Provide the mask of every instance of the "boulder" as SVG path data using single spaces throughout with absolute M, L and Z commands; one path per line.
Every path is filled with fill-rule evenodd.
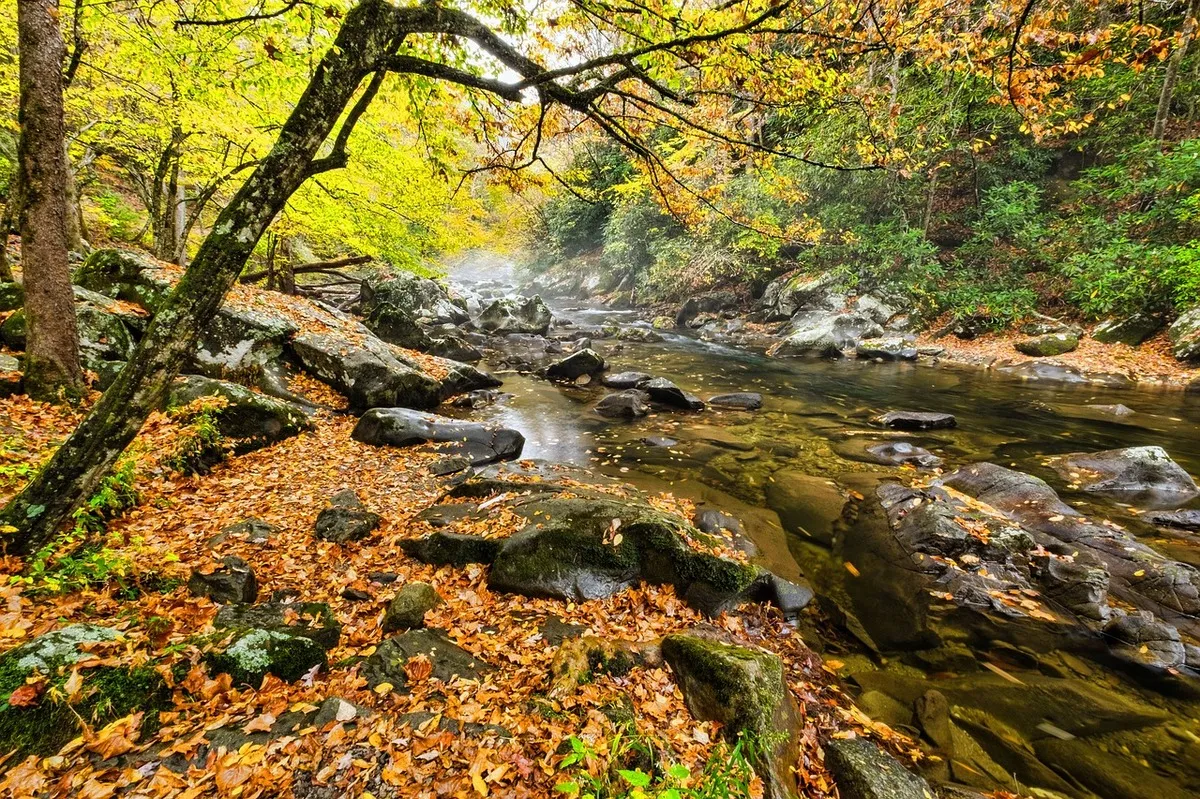
M 1200 532 L 1200 510 L 1181 510 L 1177 511 L 1158 511 L 1145 514 L 1142 518 L 1146 521 L 1157 526 L 1189 531 L 1190 532 Z
M 500 551 L 502 542 L 498 539 L 485 538 L 481 536 L 438 531 L 429 535 L 414 539 L 405 539 L 400 542 L 400 547 L 405 554 L 419 561 L 438 566 L 453 566 L 459 568 L 475 563 L 488 564 L 493 563 Z
M 429 335 L 408 310 L 389 303 L 375 304 L 364 320 L 366 327 L 385 342 L 413 350 L 426 351 L 432 347 L 432 341 Z
M 188 375 L 177 379 L 172 386 L 168 399 L 168 407 L 183 407 L 203 397 L 215 397 L 223 399 L 226 404 L 213 412 L 218 430 L 233 446 L 235 452 L 243 453 L 269 445 L 312 429 L 313 424 L 304 408 L 296 404 L 255 392 L 241 385 L 194 375 Z
M 509 298 L 501 298 L 493 301 L 483 309 L 477 321 L 479 328 L 486 332 L 496 334 L 521 333 L 544 335 L 548 332 L 552 318 L 552 314 L 541 298 L 536 295 L 527 299 Z
M 378 313 L 381 320 L 390 317 L 398 319 L 398 314 L 407 314 L 411 318 L 430 325 L 445 324 L 461 324 L 470 320 L 464 303 L 455 302 L 446 287 L 438 281 L 411 273 L 386 271 L 371 276 L 363 283 L 360 313 L 365 317 L 370 318 Z
M 225 302 L 201 332 L 193 358 L 192 370 L 208 376 L 219 378 L 235 376 L 239 378 L 256 376 L 278 363 L 288 342 L 298 329 L 294 323 L 269 307 L 250 307 L 242 303 Z
M 793 768 L 799 757 L 800 719 L 795 700 L 786 683 L 782 661 L 771 652 L 724 641 L 704 629 L 697 634 L 676 634 L 665 637 L 661 645 L 662 657 L 671 668 L 691 715 L 700 720 L 720 722 L 725 739 L 732 744 L 744 736 L 757 745 L 750 749 L 752 764 L 763 781 L 764 795 L 770 799 L 788 799 L 798 794 Z
M 890 411 L 876 417 L 872 421 L 876 424 L 893 429 L 921 431 L 952 428 L 957 426 L 957 421 L 953 414 L 934 412 L 900 411 Z
M 1200 493 L 1192 477 L 1177 464 L 1160 446 L 1142 446 L 1091 453 L 1073 453 L 1051 463 L 1056 471 L 1086 492 L 1109 496 L 1133 503 L 1158 507 L 1173 507 L 1183 504 Z
M 173 288 L 174 283 L 169 269 L 143 254 L 131 251 L 112 249 L 101 249 L 93 252 L 77 269 L 71 279 L 74 284 L 114 299 L 118 299 L 138 305 L 152 312 L 156 311 Z
M 430 584 L 422 582 L 414 582 L 403 587 L 390 602 L 385 612 L 382 622 L 382 632 L 390 633 L 425 627 L 424 617 L 427 612 L 441 604 L 443 599 Z
M 327 604 L 316 602 L 287 602 L 274 599 L 265 603 L 253 604 L 228 604 L 221 607 L 213 621 L 214 628 L 218 630 L 263 630 L 311 640 L 325 650 L 336 648 L 343 628 Z
M 1177 359 L 1188 361 L 1200 360 L 1200 306 L 1197 306 L 1178 317 L 1168 330 L 1168 335 L 1172 345 L 1172 352 Z
M 650 328 L 638 326 L 627 326 L 618 328 L 612 332 L 611 336 L 621 341 L 637 342 L 642 343 L 655 343 L 663 341 L 663 337 L 652 329 Z
M 106 362 L 127 360 L 134 347 L 133 337 L 122 319 L 123 315 L 111 311 L 107 300 L 90 292 L 81 292 L 83 299 L 77 299 L 75 307 L 77 324 L 80 340 L 80 357 L 85 368 L 94 370 Z M 25 308 L 11 314 L 0 327 L 0 341 L 12 349 L 22 351 L 26 349 L 27 327 Z
M 366 508 L 351 489 L 344 489 L 331 498 L 330 505 L 319 513 L 315 524 L 314 533 L 317 538 L 343 544 L 365 538 L 378 528 L 382 521 L 382 517 Z
M 334 332 L 326 333 L 303 332 L 293 338 L 290 344 L 291 351 L 306 370 L 347 396 L 352 409 L 361 411 L 377 407 L 401 407 L 432 408 L 443 399 L 441 383 L 418 369 L 401 361 L 385 343 L 371 335 L 353 339 Z
M 901 312 L 889 302 L 872 294 L 865 294 L 857 298 L 854 304 L 854 310 L 881 325 L 886 325 Z
M 708 404 L 716 407 L 743 410 L 757 410 L 761 408 L 763 403 L 763 398 L 761 394 L 756 392 L 738 392 L 715 395 L 708 399 Z
M 361 417 L 352 434 L 353 439 L 367 444 L 403 447 L 432 442 L 444 444 L 442 449 L 469 457 L 474 465 L 518 458 L 526 441 L 519 431 L 484 423 L 459 420 L 404 408 L 374 408 Z
M 907 442 L 897 441 L 895 442 L 878 442 L 865 447 L 864 452 L 872 458 L 877 463 L 888 465 L 912 465 L 922 468 L 936 468 L 942 464 L 942 459 L 923 448 Z
M 439 337 L 431 339 L 429 344 L 425 350 L 432 355 L 466 363 L 476 363 L 483 359 L 483 353 L 476 347 L 462 337 L 454 334 L 444 334 Z
M 21 308 L 24 304 L 24 290 L 21 284 L 13 282 L 0 282 L 0 313 L 11 311 Z
M 768 285 L 758 303 L 758 307 L 766 321 L 779 321 L 789 319 L 799 311 L 813 309 L 835 310 L 841 307 L 845 298 L 836 292 L 840 279 L 831 272 L 812 275 L 798 273 L 781 277 Z
M 1140 312 L 1126 317 L 1110 319 L 1100 323 L 1092 331 L 1092 338 L 1103 343 L 1120 343 L 1132 346 L 1137 346 L 1155 334 L 1165 326 L 1165 320 L 1159 315 Z
M 258 688 L 268 673 L 287 682 L 294 682 L 313 670 L 327 665 L 326 650 L 312 639 L 279 631 L 262 629 L 243 629 L 234 633 L 227 643 L 210 651 L 205 658 L 213 673 L 229 673 L 236 684 Z
M 546 377 L 552 380 L 573 381 L 586 375 L 594 375 L 603 371 L 606 367 L 605 359 L 589 347 L 575 352 L 563 359 L 550 364 L 545 371 Z
M 153 731 L 157 722 L 157 713 L 171 706 L 171 692 L 152 663 L 134 667 L 99 665 L 77 669 L 83 684 L 77 689 L 68 689 L 65 684 L 72 675 L 72 666 L 87 657 L 92 644 L 118 639 L 121 635 L 117 630 L 93 624 L 74 624 L 38 636 L 0 655 L 0 751 L 8 753 L 15 751 L 17 759 L 32 754 L 51 757 L 86 727 L 96 729 L 137 711 L 144 711 L 143 731 Z M 27 679 L 41 674 L 49 683 L 40 683 L 43 690 L 23 699 L 18 691 L 28 692 Z
M 934 795 L 925 780 L 908 771 L 893 757 L 882 750 L 873 742 L 858 737 L 830 740 L 825 746 L 825 764 L 834 778 L 841 799 L 933 799 Z
M 258 587 L 254 572 L 246 561 L 236 556 L 228 556 L 222 559 L 222 565 L 207 573 L 197 570 L 192 572 L 187 585 L 189 593 L 194 596 L 207 597 L 220 604 L 241 603 L 252 603 L 257 599 Z
M 648 414 L 650 409 L 648 403 L 650 395 L 644 391 L 633 389 L 607 395 L 598 402 L 594 409 L 597 414 L 608 418 L 631 419 L 643 417 Z
M 654 378 L 640 385 L 639 389 L 647 393 L 652 401 L 686 410 L 697 411 L 703 410 L 705 406 L 704 402 L 694 395 L 684 391 L 670 381 L 663 378 Z
M 869 318 L 853 312 L 839 314 L 826 311 L 813 311 L 799 314 L 792 319 L 791 332 L 768 350 L 767 354 L 774 357 L 841 357 L 845 349 L 856 347 L 859 340 L 883 337 L 884 330 L 878 324 Z
M 1077 334 L 1065 332 L 1048 333 L 1019 341 L 1014 344 L 1014 348 L 1021 353 L 1033 357 L 1043 357 L 1060 355 L 1075 350 L 1080 343 Z
M 639 388 L 643 384 L 654 378 L 652 375 L 640 372 L 632 371 L 605 375 L 601 380 L 603 386 L 620 390 Z
M 891 337 L 869 338 L 858 342 L 855 349 L 858 358 L 875 360 L 894 361 L 902 360 L 913 361 L 918 358 L 918 351 L 910 342 L 899 336 Z
M 408 693 L 408 675 L 404 666 L 412 659 L 422 657 L 427 658 L 432 667 L 430 678 L 446 682 L 458 678 L 470 680 L 478 680 L 485 676 L 492 668 L 452 642 L 442 630 L 419 629 L 409 631 L 387 639 L 378 645 L 377 650 L 363 662 L 361 673 L 370 688 L 384 690 L 379 686 L 388 685 L 392 692 L 400 694 Z

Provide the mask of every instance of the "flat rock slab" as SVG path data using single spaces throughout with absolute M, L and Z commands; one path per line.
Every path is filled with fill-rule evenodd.
M 628 389 L 637 388 L 642 384 L 652 380 L 653 376 L 649 374 L 635 371 L 628 371 L 613 374 L 605 375 L 601 380 L 602 385 L 611 388 L 623 390 Z
M 907 411 L 890 411 L 872 419 L 875 423 L 893 429 L 922 431 L 957 427 L 957 421 L 953 414 L 933 412 Z
M 369 411 L 361 417 L 352 434 L 354 440 L 369 444 L 403 447 L 433 442 L 446 445 L 443 449 L 469 458 L 473 466 L 518 458 L 526 441 L 519 431 L 483 423 L 460 420 L 405 408 L 377 408 Z
M 443 631 L 432 629 L 420 629 L 407 632 L 382 641 L 376 650 L 363 664 L 361 673 L 372 689 L 387 683 L 395 693 L 408 693 L 408 676 L 404 667 L 411 660 L 418 657 L 428 658 L 432 668 L 430 678 L 448 682 L 456 677 L 471 680 L 479 680 L 493 668 L 453 643 Z
M 761 394 L 756 392 L 737 392 L 715 395 L 708 399 L 708 404 L 716 407 L 743 410 L 756 410 L 761 408 L 763 404 L 763 398 Z

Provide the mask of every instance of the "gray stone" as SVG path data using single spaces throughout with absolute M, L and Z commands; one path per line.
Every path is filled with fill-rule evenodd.
M 133 251 L 110 249 L 95 250 L 74 273 L 72 283 L 108 297 L 134 303 L 152 312 L 156 311 L 173 288 L 173 283 L 166 270 L 147 256 Z
M 450 334 L 431 339 L 426 351 L 433 355 L 466 363 L 476 363 L 483 359 L 483 353 L 476 347 L 461 336 Z
M 258 587 L 254 572 L 246 561 L 236 556 L 228 556 L 223 559 L 221 566 L 208 573 L 193 570 L 187 585 L 190 594 L 194 596 L 207 597 L 220 604 L 239 603 L 252 603 L 257 599 Z
M 1075 350 L 1079 344 L 1079 337 L 1073 333 L 1058 332 L 1060 333 L 1049 333 L 1016 342 L 1014 346 L 1017 351 L 1032 357 L 1042 357 L 1060 355 Z
M 372 689 L 383 684 L 390 684 L 392 692 L 400 694 L 408 693 L 408 677 L 404 667 L 413 658 L 423 656 L 429 660 L 432 666 L 431 678 L 446 682 L 456 677 L 469 680 L 478 680 L 492 670 L 490 666 L 453 643 L 442 630 L 419 629 L 409 631 L 387 639 L 380 643 L 374 653 L 363 663 L 361 673 Z
M 923 431 L 957 427 L 957 419 L 949 413 L 906 411 L 889 411 L 873 419 L 874 423 L 893 429 Z
M 361 417 L 352 434 L 354 440 L 369 444 L 403 447 L 432 442 L 444 445 L 440 449 L 468 457 L 475 466 L 519 457 L 526 440 L 518 431 L 484 423 L 459 420 L 404 408 L 374 408 Z
M 273 600 L 257 604 L 226 604 L 220 608 L 213 622 L 214 629 L 223 630 L 265 630 L 310 639 L 326 650 L 335 648 L 340 638 L 342 627 L 327 604 L 315 602 L 290 602 Z
M 918 351 L 910 342 L 899 336 L 862 339 L 856 346 L 856 356 L 863 359 L 891 361 L 903 360 L 912 362 L 918 358 Z
M 641 385 L 640 390 L 646 392 L 652 401 L 670 406 L 693 411 L 703 410 L 705 406 L 704 402 L 694 395 L 684 391 L 670 381 L 663 378 L 654 378 Z
M 1155 334 L 1165 326 L 1165 321 L 1161 316 L 1139 312 L 1127 317 L 1110 319 L 1098 324 L 1092 332 L 1092 338 L 1103 343 L 1120 343 L 1132 346 L 1137 346 Z
M 277 533 L 277 529 L 272 525 L 256 517 L 249 517 L 241 521 L 224 527 L 216 537 L 209 542 L 210 546 L 218 544 L 229 538 L 243 538 L 250 543 L 264 543 L 268 541 Z
M 409 349 L 424 351 L 431 349 L 432 340 L 425 330 L 407 309 L 388 303 L 376 303 L 363 322 L 373 333 L 385 342 Z
M 840 282 L 840 278 L 830 272 L 813 275 L 798 273 L 778 278 L 767 286 L 758 304 L 760 310 L 768 322 L 789 319 L 799 311 L 814 308 L 837 310 L 845 299 L 835 291 Z
M 942 464 L 942 459 L 923 448 L 907 442 L 899 441 L 895 442 L 882 442 L 871 444 L 865 447 L 864 451 L 878 463 L 889 465 L 913 465 L 923 468 L 936 468 Z
M 837 358 L 842 356 L 843 350 L 857 346 L 859 340 L 879 338 L 885 333 L 880 326 L 869 318 L 853 312 L 837 314 L 826 311 L 799 313 L 791 322 L 792 332 L 769 349 L 767 354 L 774 357 L 802 357 L 809 356 Z
M 414 539 L 405 539 L 400 542 L 401 549 L 409 556 L 419 561 L 439 566 L 452 566 L 460 568 L 473 563 L 491 564 L 496 558 L 500 549 L 501 541 L 480 536 L 438 531 L 426 536 Z
M 520 333 L 535 334 L 544 336 L 548 331 L 553 316 L 550 311 L 538 295 L 523 300 L 515 298 L 501 298 L 493 301 L 483 309 L 477 322 L 480 329 L 486 332 L 497 334 Z
M 395 312 L 407 314 L 413 319 L 432 325 L 445 324 L 462 324 L 470 319 L 463 302 L 455 302 L 446 286 L 435 280 L 407 272 L 396 272 L 388 270 L 371 275 L 363 284 L 360 312 L 367 318 L 380 314 L 385 317 Z
M 609 418 L 632 419 L 647 415 L 650 409 L 648 404 L 649 394 L 641 390 L 631 389 L 607 395 L 598 402 L 594 409 L 597 414 Z
M 363 506 L 353 491 L 348 488 L 335 495 L 331 500 L 330 506 L 320 511 L 315 524 L 314 533 L 318 538 L 344 544 L 365 538 L 378 528 L 382 521 L 382 517 Z
M 873 742 L 861 738 L 833 739 L 825 745 L 825 762 L 836 782 L 841 799 L 933 799 L 934 795 L 925 780 L 909 772 L 892 756 L 884 752 Z
M 314 669 L 327 665 L 326 649 L 310 638 L 274 630 L 260 629 L 244 629 L 236 632 L 226 645 L 210 651 L 205 658 L 213 673 L 229 673 L 235 684 L 244 684 L 258 688 L 268 673 L 288 682 L 296 681 Z
M 644 383 L 652 379 L 652 375 L 645 373 L 633 371 L 635 372 L 623 372 L 605 375 L 601 380 L 602 385 L 611 388 L 622 390 L 638 388 Z
M 436 406 L 443 398 L 441 383 L 419 369 L 401 361 L 386 344 L 369 333 L 353 339 L 338 333 L 301 332 L 290 341 L 290 349 L 304 369 L 346 395 L 352 409 L 361 411 L 377 407 L 399 407 L 430 408 Z
M 1200 306 L 1196 306 L 1179 317 L 1168 329 L 1168 335 L 1172 344 L 1172 350 L 1175 357 L 1181 360 L 1192 361 L 1200 359 Z
M 756 392 L 738 392 L 715 395 L 708 399 L 708 404 L 717 407 L 744 410 L 757 410 L 761 408 L 763 403 L 763 398 L 761 394 Z
M 1181 505 L 1200 493 L 1193 479 L 1159 446 L 1142 446 L 1091 453 L 1076 453 L 1067 455 L 1052 464 L 1058 473 L 1087 492 L 1118 498 L 1125 501 L 1159 507 L 1169 507 Z
M 304 407 L 256 392 L 237 384 L 194 375 L 188 375 L 177 379 L 172 386 L 168 399 L 168 407 L 183 407 L 203 397 L 219 398 L 225 401 L 224 405 L 213 412 L 217 429 L 233 446 L 236 452 L 243 453 L 269 445 L 312 429 L 313 425 Z
M 594 375 L 602 371 L 607 367 L 604 358 L 588 347 L 575 352 L 563 359 L 550 364 L 545 371 L 546 377 L 554 380 L 573 381 L 586 375 Z
M 424 619 L 425 613 L 443 603 L 443 599 L 430 584 L 422 582 L 415 582 L 404 586 L 391 601 L 386 609 L 382 623 L 383 633 L 391 633 L 406 630 L 425 627 Z

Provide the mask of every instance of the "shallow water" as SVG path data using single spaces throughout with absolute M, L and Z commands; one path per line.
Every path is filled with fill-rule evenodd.
M 595 469 L 651 490 L 667 490 L 738 517 L 761 550 L 764 564 L 787 576 L 805 576 L 816 588 L 829 618 L 836 619 L 848 572 L 832 555 L 826 538 L 841 525 L 839 494 L 868 493 L 877 481 L 913 473 L 855 460 L 859 441 L 895 438 L 922 445 L 944 459 L 946 470 L 985 459 L 1040 476 L 1082 512 L 1122 523 L 1171 557 L 1200 566 L 1200 548 L 1190 536 L 1168 536 L 1139 523 L 1125 508 L 1072 491 L 1043 463 L 1048 455 L 1140 445 L 1161 445 L 1190 473 L 1200 476 L 1200 399 L 1179 392 L 1026 382 L 978 369 L 926 364 L 880 364 L 858 361 L 783 360 L 667 333 L 663 342 L 651 344 L 594 341 L 613 371 L 642 371 L 666 378 L 703 398 L 733 390 L 762 392 L 765 406 L 756 412 L 709 409 L 699 414 L 659 411 L 634 422 L 616 422 L 596 416 L 590 409 L 608 390 L 598 386 L 563 387 L 526 375 L 497 371 L 512 398 L 471 414 L 521 430 L 527 441 L 523 456 Z M 968 631 L 934 650 L 880 653 L 861 643 L 851 625 L 804 629 L 806 639 L 836 663 L 871 715 L 898 727 L 912 727 L 912 699 L 935 687 L 949 699 L 954 731 L 943 761 L 931 761 L 930 775 L 986 789 L 1003 788 L 1047 796 L 1200 797 L 1200 705 L 1187 687 L 1144 684 L 1101 663 L 1019 642 L 980 640 Z M 951 412 L 959 419 L 957 429 L 892 436 L 870 425 L 870 416 L 893 409 Z M 805 530 L 786 532 L 768 498 L 790 479 L 803 487 Z M 636 313 L 592 310 L 556 310 L 556 315 L 581 324 L 635 324 Z M 1084 406 L 1120 403 L 1134 411 L 1118 420 Z M 667 447 L 643 444 L 644 437 L 670 438 L 678 443 Z

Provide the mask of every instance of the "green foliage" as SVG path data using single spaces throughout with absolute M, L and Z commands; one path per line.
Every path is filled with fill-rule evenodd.
M 143 216 L 125 202 L 124 198 L 110 189 L 103 189 L 89 198 L 95 206 L 91 215 L 92 225 L 105 230 L 105 239 L 124 242 L 133 242 L 143 227 Z
M 171 409 L 168 414 L 182 425 L 172 453 L 163 463 L 168 467 L 187 474 L 203 474 L 225 458 L 232 448 L 219 429 L 218 419 L 227 400 L 215 397 L 200 399 L 181 408 Z
M 733 747 L 718 743 L 700 774 L 694 774 L 683 764 L 664 764 L 657 762 L 655 747 L 644 739 L 620 729 L 601 752 L 573 735 L 569 740 L 570 749 L 559 765 L 565 776 L 554 788 L 569 799 L 743 799 L 752 796 L 751 784 L 756 779 L 746 751 L 747 741 L 739 740 Z

